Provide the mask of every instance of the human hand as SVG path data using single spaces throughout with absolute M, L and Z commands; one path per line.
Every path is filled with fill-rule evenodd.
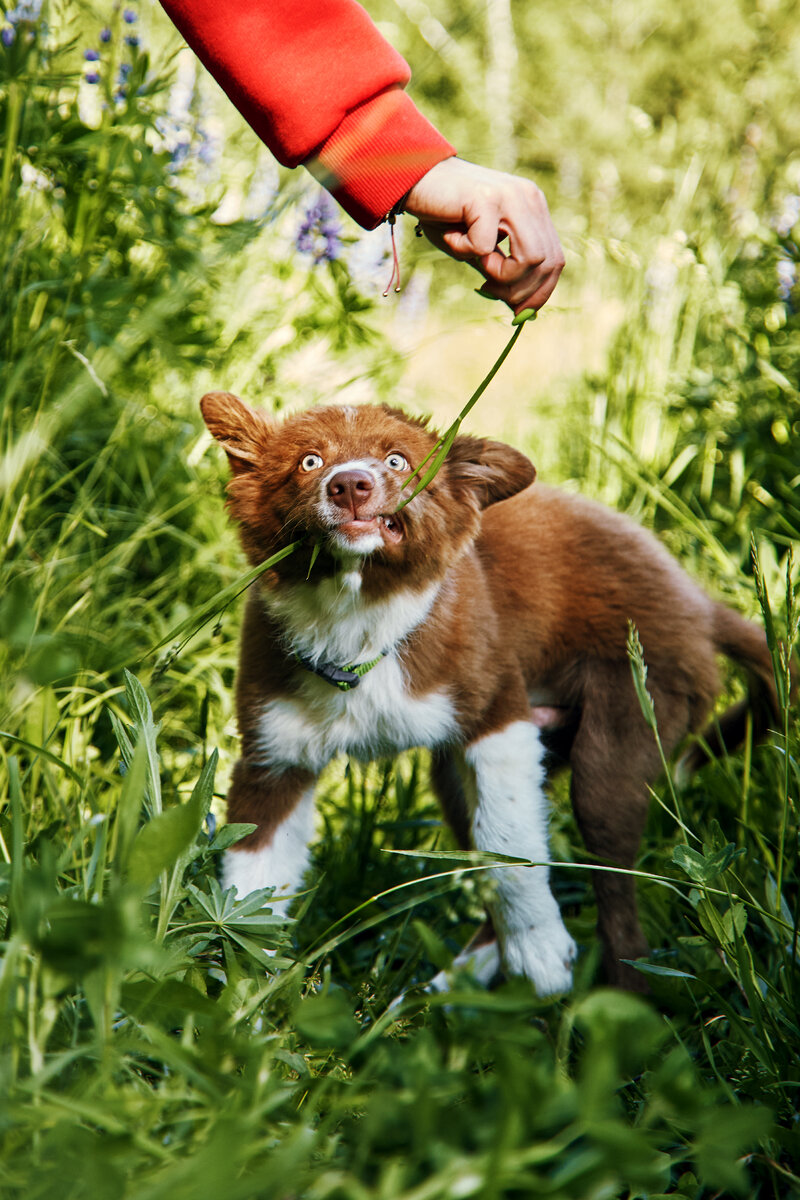
M 507 303 L 514 312 L 541 308 L 553 292 L 564 265 L 564 255 L 542 191 L 529 180 L 487 168 L 454 157 L 439 162 L 410 190 L 404 209 L 419 219 L 422 229 L 431 242 L 454 258 L 472 263 L 486 279 L 483 290 Z M 508 237 L 507 251 L 501 250 L 500 243 Z

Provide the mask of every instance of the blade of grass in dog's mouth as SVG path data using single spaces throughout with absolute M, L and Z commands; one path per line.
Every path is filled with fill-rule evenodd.
M 441 437 L 427 456 L 403 483 L 403 489 L 407 488 L 426 466 L 431 463 L 425 474 L 419 481 L 411 494 L 403 499 L 394 511 L 399 512 L 431 483 L 442 466 L 464 420 L 498 372 L 517 340 L 525 324 L 530 320 L 535 319 L 536 311 L 529 309 L 517 315 L 512 322 L 516 327 L 508 341 L 493 365 L 469 399 L 453 423 Z

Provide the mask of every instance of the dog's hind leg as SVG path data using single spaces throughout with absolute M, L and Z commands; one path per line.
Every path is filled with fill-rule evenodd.
M 583 710 L 571 753 L 572 772 L 571 793 L 575 815 L 588 853 L 630 871 L 634 868 L 649 809 L 648 787 L 661 775 L 661 761 L 653 735 L 642 715 L 627 663 L 594 662 L 587 665 Z M 635 991 L 648 990 L 644 976 L 620 960 L 646 956 L 650 950 L 638 919 L 635 876 L 592 870 L 598 913 L 598 932 L 602 943 L 604 971 L 609 984 Z M 689 697 L 660 688 L 651 673 L 648 683 L 665 752 L 669 755 L 686 731 L 689 719 Z
M 275 770 L 240 759 L 235 766 L 227 801 L 228 822 L 256 824 L 257 829 L 225 854 L 223 869 L 223 887 L 236 887 L 240 899 L 254 890 L 267 887 L 275 887 L 274 897 L 267 904 L 277 913 L 285 913 L 292 897 L 299 889 L 308 863 L 308 844 L 313 834 L 314 794 L 315 774 L 301 768 Z

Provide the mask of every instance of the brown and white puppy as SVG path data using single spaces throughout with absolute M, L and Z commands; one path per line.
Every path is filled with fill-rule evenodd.
M 549 749 L 571 765 L 573 809 L 589 853 L 627 868 L 633 867 L 648 808 L 648 787 L 661 772 L 657 748 L 641 714 L 626 654 L 627 620 L 635 622 L 643 643 L 662 741 L 668 753 L 708 715 L 718 686 L 716 655 L 724 652 L 743 663 L 769 705 L 772 668 L 762 631 L 703 594 L 648 532 L 597 504 L 532 483 L 536 472 L 526 456 L 499 442 L 459 436 L 434 482 L 398 513 L 404 482 L 436 443 L 426 425 L 386 406 L 332 407 L 304 412 L 279 423 L 224 392 L 203 397 L 202 415 L 230 461 L 229 507 L 251 564 L 257 564 L 298 538 L 308 543 L 261 576 L 248 595 L 236 692 L 242 746 L 228 797 L 228 819 L 258 828 L 225 857 L 225 883 L 243 893 L 273 885 L 280 901 L 299 889 L 313 827 L 313 791 L 319 771 L 339 752 L 367 760 L 419 746 L 431 749 L 433 783 L 459 844 L 548 863 L 544 756 Z M 491 913 L 504 969 L 530 979 L 541 995 L 569 989 L 575 948 L 549 887 L 547 866 L 498 868 Z M 636 988 L 641 977 L 619 961 L 646 953 L 630 875 L 594 874 L 606 972 L 611 982 Z M 744 717 L 739 708 L 721 721 L 732 739 Z M 485 974 L 497 963 L 497 949 L 482 949 Z M 341 690 L 334 669 L 355 678 L 357 686 Z M 321 547 L 309 576 L 312 545 Z

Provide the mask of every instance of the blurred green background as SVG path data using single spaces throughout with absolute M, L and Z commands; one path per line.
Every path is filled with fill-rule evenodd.
M 320 785 L 320 839 L 294 927 L 271 918 L 268 895 L 235 906 L 215 882 L 220 852 L 242 831 L 222 826 L 224 788 L 237 752 L 232 693 L 244 563 L 223 510 L 224 465 L 199 420 L 198 397 L 220 387 L 278 411 L 331 400 L 390 400 L 449 423 L 510 335 L 509 316 L 472 293 L 480 278 L 414 239 L 411 219 L 398 222 L 404 291 L 381 298 L 390 273 L 388 229 L 366 234 L 339 214 L 304 173 L 279 170 L 154 5 L 27 1 L 0 19 L 0 782 L 0 1193 L 12 1197 L 384 1197 L 388 1200 L 488 1197 L 791 1196 L 800 1184 L 795 1099 L 800 1082 L 797 988 L 797 725 L 784 688 L 788 657 L 797 639 L 797 571 L 790 554 L 800 535 L 798 243 L 800 228 L 800 24 L 792 2 L 490 0 L 466 7 L 439 0 L 370 0 L 369 11 L 413 67 L 412 95 L 467 159 L 529 174 L 544 189 L 568 259 L 561 285 L 470 416 L 468 429 L 505 436 L 531 453 L 542 479 L 597 497 L 655 528 L 692 574 L 741 611 L 767 619 L 784 708 L 771 742 L 711 765 L 682 792 L 683 831 L 664 783 L 642 848 L 640 905 L 654 954 L 643 967 L 654 993 L 648 1000 L 607 992 L 599 975 L 590 873 L 579 866 L 555 872 L 555 887 L 581 952 L 572 996 L 541 1002 L 518 980 L 489 993 L 465 977 L 446 1001 L 413 990 L 451 959 L 481 919 L 482 876 L 424 856 L 448 848 L 421 754 L 369 768 L 334 763 Z M 580 863 L 582 848 L 559 783 L 552 828 L 554 858 Z

